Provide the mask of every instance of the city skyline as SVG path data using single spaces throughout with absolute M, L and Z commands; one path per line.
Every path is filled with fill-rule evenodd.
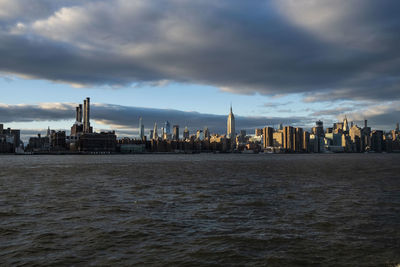
M 396 123 L 396 128 L 386 132 L 378 129 L 371 128 L 366 119 L 361 127 L 344 117 L 342 121 L 338 121 L 329 126 L 319 119 L 310 130 L 297 126 L 279 124 L 278 128 L 265 125 L 249 130 L 255 134 L 248 134 L 248 129 L 236 129 L 236 122 L 231 103 L 229 113 L 226 118 L 226 126 L 225 133 L 213 132 L 206 125 L 199 129 L 193 128 L 189 129 L 187 124 L 181 138 L 178 124 L 173 124 L 173 132 L 171 132 L 171 123 L 167 120 L 159 126 L 154 122 L 153 130 L 149 130 L 148 135 L 144 133 L 143 117 L 139 117 L 138 135 L 134 138 L 117 134 L 115 130 L 105 131 L 95 131 L 91 125 L 92 111 L 90 97 L 86 97 L 81 104 L 77 104 L 75 108 L 75 120 L 70 131 L 47 129 L 45 136 L 40 133 L 35 136 L 30 136 L 28 144 L 24 144 L 20 129 L 15 129 L 0 123 L 0 153 L 79 153 L 166 153 L 199 153 L 203 152 L 244 153 L 345 153 L 378 152 L 400 152 L 400 134 L 399 123 Z
M 53 128 L 61 129 L 68 116 L 61 114 L 67 105 L 72 105 L 88 95 L 92 97 L 99 114 L 122 110 L 135 119 L 143 113 L 156 113 L 169 112 L 169 121 L 181 121 L 183 114 L 200 116 L 207 120 L 214 115 L 222 119 L 230 102 L 235 105 L 235 116 L 249 119 L 253 117 L 307 127 L 320 119 L 330 123 L 340 120 L 346 115 L 352 120 L 361 122 L 366 118 L 376 128 L 390 130 L 400 117 L 400 106 L 398 33 L 400 4 L 395 1 L 323 1 L 304 1 L 274 0 L 264 2 L 200 1 L 183 2 L 171 0 L 161 1 L 169 8 L 160 8 L 161 3 L 138 0 L 130 1 L 36 1 L 27 3 L 23 0 L 2 0 L 0 14 L 0 92 L 2 96 L 0 100 L 1 121 L 26 133 Z M 129 119 L 113 119 L 108 116 L 93 117 L 93 128 L 106 130 L 108 124 L 123 126 L 114 128 L 132 136 L 136 134 L 137 123 Z
M 212 133 L 221 134 L 228 134 L 226 124 L 232 114 L 232 102 L 230 108 L 230 113 L 224 115 L 204 114 L 196 112 L 184 112 L 176 110 L 148 109 L 136 109 L 133 107 L 126 107 L 115 105 L 91 104 L 95 111 L 91 120 L 97 121 L 102 120 L 101 124 L 94 124 L 100 126 L 92 131 L 100 132 L 114 130 L 119 137 L 128 137 L 135 138 L 140 137 L 140 125 L 143 125 L 143 136 L 149 136 L 150 131 L 154 131 L 155 124 L 161 125 L 156 129 L 161 132 L 164 128 L 163 125 L 169 121 L 181 127 L 187 127 L 191 131 L 201 130 L 205 127 L 210 128 Z M 34 109 L 35 105 L 30 106 L 24 111 L 24 105 L 16 105 L 19 111 L 12 110 L 9 112 L 2 111 L 0 116 L 1 122 L 7 124 L 9 128 L 14 128 L 21 129 L 21 140 L 26 142 L 30 137 L 39 133 L 43 135 L 47 133 L 48 128 L 60 130 L 70 134 L 71 132 L 67 125 L 78 120 L 78 112 L 74 121 L 72 114 L 80 108 L 80 112 L 81 120 L 84 121 L 85 117 L 85 101 L 82 109 L 82 104 L 77 105 L 72 103 L 64 104 L 58 102 L 56 110 L 51 106 L 36 106 L 37 109 L 32 112 L 29 108 Z M 253 132 L 255 129 L 269 127 L 277 129 L 281 125 L 288 125 L 303 128 L 310 131 L 316 122 L 311 118 L 279 118 L 257 117 L 244 117 L 238 116 L 240 126 L 236 127 L 235 134 L 238 134 L 242 130 Z M 16 127 L 12 120 L 12 116 L 19 116 L 23 120 L 36 119 L 39 113 L 42 112 L 44 117 L 56 116 L 56 121 L 44 121 L 48 125 L 40 129 L 24 129 L 23 122 Z M 373 120 L 372 124 L 374 129 L 383 130 L 388 132 L 396 128 L 397 122 L 393 122 L 393 124 L 386 128 L 375 127 Z M 328 125 L 347 119 L 346 113 L 341 119 L 325 121 L 322 116 L 317 120 L 322 120 Z M 362 125 L 367 118 L 361 120 L 348 120 L 357 125 Z M 179 118 L 171 121 L 171 117 Z M 132 117 L 131 112 L 137 113 Z M 233 122 L 235 129 L 235 117 Z M 55 123 L 58 127 L 52 127 Z M 370 119 L 368 124 L 372 125 Z M 125 125 L 121 123 L 128 121 Z M 307 124 L 303 123 L 307 120 Z M 145 112 L 139 113 L 144 110 Z

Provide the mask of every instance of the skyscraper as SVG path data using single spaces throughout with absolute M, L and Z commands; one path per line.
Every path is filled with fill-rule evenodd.
M 174 125 L 173 128 L 173 140 L 177 140 L 175 141 L 179 140 L 179 125 Z
M 157 128 L 157 123 L 155 122 L 154 126 L 152 139 L 156 139 L 154 140 L 158 139 Z
M 270 147 L 273 146 L 273 128 L 269 127 L 265 127 L 264 129 L 263 127 L 263 142 L 264 148 Z
M 184 132 L 183 133 L 183 139 L 185 140 L 189 139 L 189 131 L 186 125 Z
M 285 126 L 283 130 L 284 143 L 283 146 L 286 150 L 288 152 L 293 152 L 294 150 L 294 130 L 292 126 Z
M 349 127 L 347 118 L 346 115 L 343 121 L 343 132 L 348 132 L 349 131 Z
M 210 133 L 208 127 L 206 127 L 208 126 L 204 127 L 203 134 L 204 132 L 204 137 L 205 139 L 210 138 Z
M 316 135 L 320 137 L 324 137 L 324 135 L 323 122 L 319 120 L 318 122 L 317 120 L 315 127 L 312 128 L 312 132 L 315 136 Z
M 228 116 L 227 123 L 227 137 L 233 139 L 235 138 L 235 120 L 234 115 L 232 111 L 232 106 L 231 104 L 230 111 L 230 112 Z
M 139 120 L 139 137 L 142 141 L 144 137 L 144 127 L 142 117 L 140 117 Z
M 168 134 L 167 135 L 171 134 L 170 123 L 167 121 L 166 120 L 164 127 L 164 133 Z

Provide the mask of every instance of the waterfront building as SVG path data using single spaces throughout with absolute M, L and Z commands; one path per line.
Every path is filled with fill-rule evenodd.
M 117 151 L 123 154 L 143 153 L 146 152 L 146 144 L 147 142 L 143 140 L 137 140 L 125 137 L 119 140 L 117 140 Z
M 294 131 L 294 145 L 293 143 L 294 151 L 297 152 L 302 152 L 303 150 L 303 135 L 304 133 L 302 128 L 295 128 Z
M 230 112 L 228 116 L 227 123 L 227 138 L 235 139 L 235 119 L 234 115 L 232 111 L 232 106 L 231 104 L 230 111 Z
M 23 144 L 20 139 L 20 130 L 13 129 L 9 128 L 5 129 L 3 124 L 0 124 L 0 153 L 13 153 L 15 152 L 22 147 L 23 147 Z
M 342 145 L 342 133 L 326 133 L 324 139 L 325 146 L 325 150 L 333 152 L 344 152 L 344 148 Z
M 293 152 L 294 150 L 294 130 L 292 126 L 285 126 L 283 130 L 283 148 L 288 152 Z
M 383 131 L 377 130 L 373 130 L 371 134 L 371 149 L 376 152 L 382 152 L 383 150 Z
M 64 131 L 56 131 L 52 130 L 51 132 L 50 139 L 50 144 L 51 150 L 56 151 L 62 151 L 67 149 L 66 142 L 66 132 Z
M 273 146 L 277 148 L 283 148 L 284 143 L 284 139 L 283 130 L 279 130 L 275 132 L 273 132 Z
M 77 142 L 77 150 L 83 152 L 106 152 L 111 153 L 116 152 L 116 144 L 117 144 L 115 132 L 113 130 L 112 132 L 90 133 L 86 133 L 82 134 Z
M 272 127 L 266 127 L 264 128 L 263 129 L 263 148 L 266 149 L 267 147 L 271 147 L 274 146 L 274 138 L 273 134 L 274 130 Z
M 306 131 L 304 131 L 303 136 L 303 152 L 307 152 L 305 153 L 309 152 L 310 135 L 310 133 Z
M 319 136 L 315 134 L 310 134 L 309 145 L 309 151 L 315 153 L 321 153 L 325 151 L 324 146 L 324 138 Z
M 29 142 L 25 150 L 31 152 L 46 152 L 50 151 L 50 136 L 48 136 L 42 137 L 41 134 L 38 134 L 37 137 L 31 137 L 29 138 Z

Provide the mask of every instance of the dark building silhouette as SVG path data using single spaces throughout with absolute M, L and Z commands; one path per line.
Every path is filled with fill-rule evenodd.
M 174 125 L 173 128 L 173 137 L 172 139 L 176 141 L 179 140 L 179 125 Z

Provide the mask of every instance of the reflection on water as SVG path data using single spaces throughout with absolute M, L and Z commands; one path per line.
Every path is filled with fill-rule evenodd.
M 242 155 L 202 154 L 197 155 L 65 156 L 0 156 L 0 262 L 6 265 L 40 264 L 59 265 L 199 265 L 351 265 L 394 265 L 400 262 L 400 177 L 399 154 L 297 155 Z

